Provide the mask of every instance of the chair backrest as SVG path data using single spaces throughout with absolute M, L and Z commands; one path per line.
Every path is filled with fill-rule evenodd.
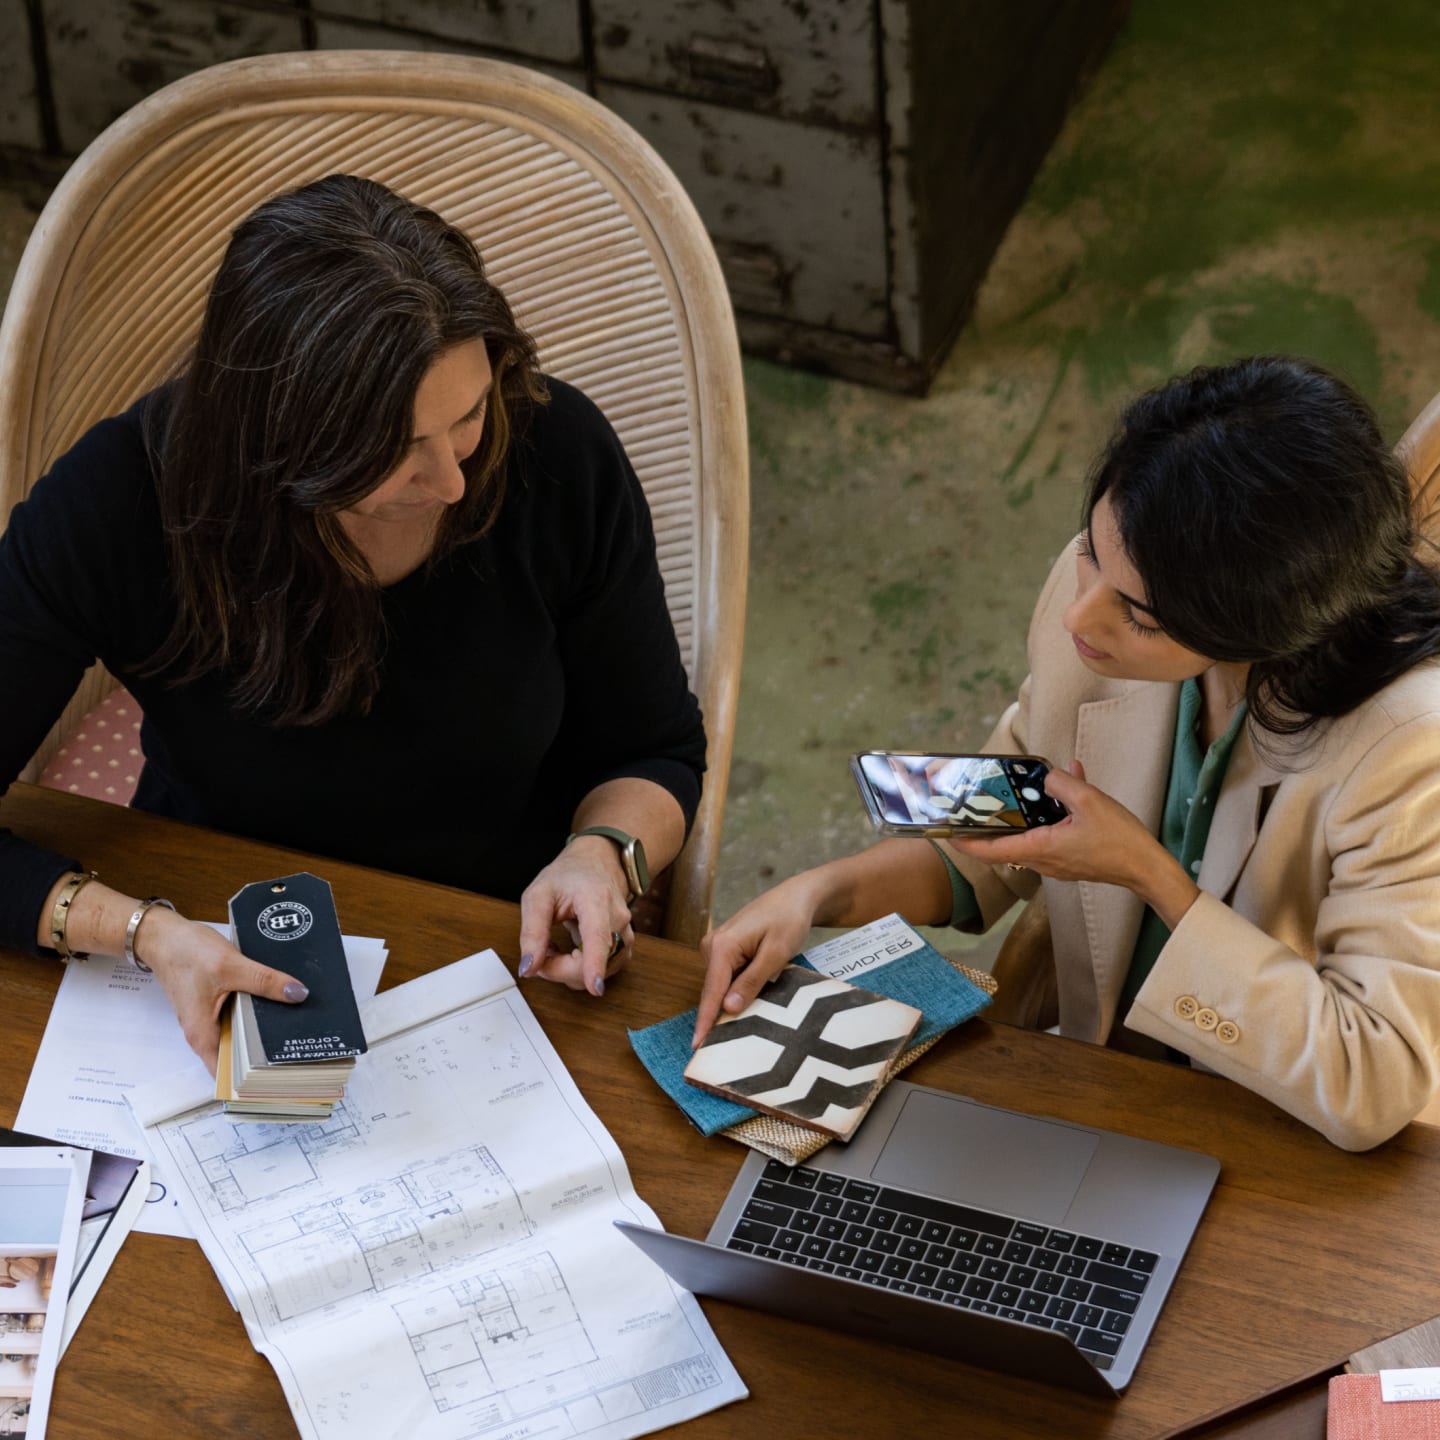
M 579 386 L 602 408 L 624 442 L 651 504 L 667 597 L 691 683 L 703 706 L 709 740 L 708 773 L 699 816 L 676 869 L 665 930 L 676 939 L 697 940 L 708 920 L 732 746 L 742 640 L 748 540 L 748 461 L 739 350 L 724 281 L 704 228 L 678 182 L 645 141 L 596 101 L 544 75 L 489 60 L 430 54 L 336 51 L 261 57 L 212 67 L 161 90 L 116 121 L 75 163 L 42 212 L 20 264 L 0 331 L 0 518 L 88 425 L 124 408 L 176 366 L 196 332 L 208 287 L 234 224 L 269 195 L 335 171 L 369 176 L 436 210 L 475 237 L 490 273 L 536 340 L 544 369 Z M 93 671 L 26 774 L 37 774 L 66 731 L 111 688 L 111 677 Z
M 1432 546 L 1440 548 L 1440 395 L 1435 395 L 1407 429 L 1396 446 L 1396 453 L 1409 473 L 1421 532 Z M 1428 558 L 1437 559 L 1433 552 Z

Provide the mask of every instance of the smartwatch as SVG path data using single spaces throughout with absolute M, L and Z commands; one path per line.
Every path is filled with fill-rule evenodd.
M 598 825 L 584 828 L 567 837 L 566 846 L 583 835 L 600 835 L 614 842 L 618 848 L 629 891 L 625 902 L 630 905 L 650 888 L 651 878 L 642 843 L 639 839 L 615 827 Z

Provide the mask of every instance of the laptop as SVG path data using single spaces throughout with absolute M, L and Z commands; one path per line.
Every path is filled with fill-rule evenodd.
M 849 1145 L 830 1145 L 805 1164 L 791 1168 L 752 1151 L 703 1243 L 620 1221 L 616 1226 L 681 1285 L 696 1293 L 1099 1395 L 1117 1395 L 1132 1377 L 1218 1176 L 1219 1162 L 1210 1156 L 1069 1122 L 1023 1115 L 931 1088 L 896 1080 L 886 1088 Z

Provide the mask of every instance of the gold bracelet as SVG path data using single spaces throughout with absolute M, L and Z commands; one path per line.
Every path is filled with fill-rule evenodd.
M 89 952 L 72 951 L 67 942 L 67 926 L 69 910 L 77 894 L 84 885 L 99 877 L 95 872 L 72 872 L 62 887 L 52 910 L 50 933 L 51 947 L 56 950 L 62 961 L 67 963 L 72 960 L 83 961 L 89 958 Z

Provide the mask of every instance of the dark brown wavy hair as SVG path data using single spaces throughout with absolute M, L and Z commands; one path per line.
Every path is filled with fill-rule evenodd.
M 400 464 L 410 443 L 415 396 L 426 372 L 452 346 L 478 338 L 484 341 L 494 378 L 480 444 L 464 465 L 466 494 L 445 512 L 430 564 L 490 529 L 504 497 L 506 452 L 529 414 L 547 398 L 531 338 L 518 326 L 469 237 L 437 215 L 371 180 L 334 175 L 267 200 L 236 228 L 211 289 L 196 346 L 152 428 L 160 507 L 178 605 L 172 629 L 145 668 L 180 685 L 221 671 L 240 710 L 281 726 L 317 725 L 348 713 L 366 713 L 374 700 L 385 639 L 380 586 L 339 520 L 342 512 L 373 490 Z
M 1091 476 L 1083 514 L 1086 531 L 1098 500 L 1110 496 L 1124 551 L 1139 573 L 1156 620 L 1172 638 L 1210 660 L 1248 662 L 1247 696 L 1251 725 L 1272 736 L 1298 735 L 1317 721 L 1344 715 L 1420 662 L 1440 654 L 1440 577 L 1424 552 L 1405 470 L 1384 442 L 1371 408 L 1347 383 L 1314 363 L 1289 356 L 1265 355 L 1192 371 L 1131 402 Z

